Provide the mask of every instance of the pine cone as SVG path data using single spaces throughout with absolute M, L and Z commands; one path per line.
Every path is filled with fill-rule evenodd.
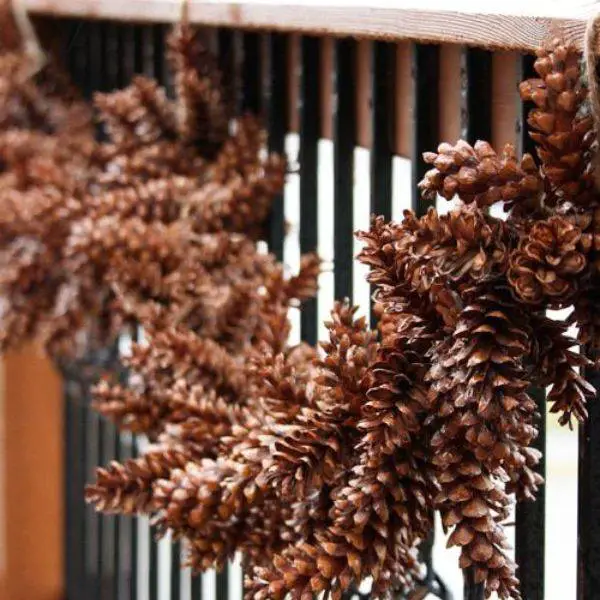
M 568 202 L 585 207 L 596 202 L 591 161 L 591 148 L 594 141 L 593 122 L 591 115 L 583 115 L 580 110 L 588 92 L 581 82 L 580 57 L 576 48 L 564 44 L 559 40 L 554 40 L 548 49 L 539 50 L 534 66 L 540 78 L 527 80 L 520 84 L 521 98 L 535 104 L 528 117 L 528 124 L 533 130 L 530 135 L 537 145 L 537 152 L 541 162 L 541 172 L 549 184 L 544 201 L 547 206 Z
M 530 304 L 540 304 L 543 300 L 550 307 L 558 308 L 569 303 L 578 290 L 581 274 L 587 266 L 586 256 L 581 252 L 582 231 L 562 216 L 554 216 L 544 221 L 535 222 L 527 236 L 522 239 L 517 250 L 511 254 L 508 278 L 519 298 Z
M 175 110 L 178 134 L 185 143 L 194 145 L 203 156 L 211 157 L 227 137 L 230 117 L 230 103 L 225 97 L 222 85 L 222 77 L 214 58 L 200 43 L 199 32 L 195 31 L 186 23 L 180 23 L 168 39 L 168 58 L 174 73 L 174 82 L 177 99 Z
M 514 147 L 509 144 L 505 146 L 501 155 L 497 154 L 487 142 L 478 141 L 474 147 L 461 139 L 455 146 L 445 143 L 438 146 L 438 153 L 429 152 L 424 154 L 425 162 L 434 166 L 419 184 L 424 200 L 434 201 L 438 193 L 449 201 L 458 195 L 465 204 L 475 203 L 479 208 L 485 208 L 499 202 L 503 202 L 507 210 L 514 205 L 525 204 L 533 208 L 538 203 L 543 187 L 536 164 L 531 156 L 526 153 L 520 161 L 516 157 Z
M 535 456 L 526 449 L 537 434 L 533 422 L 536 406 L 526 393 L 527 385 L 523 364 L 529 350 L 529 326 L 519 307 L 510 297 L 509 292 L 497 285 L 491 288 L 478 287 L 469 290 L 466 297 L 470 302 L 466 305 L 452 337 L 440 342 L 432 353 L 432 366 L 429 373 L 432 394 L 436 394 L 436 411 L 430 418 L 434 431 L 431 440 L 431 461 L 438 471 L 438 479 L 441 489 L 435 498 L 445 529 L 454 528 L 448 543 L 461 546 L 460 568 L 474 568 L 476 583 L 485 581 L 487 593 L 497 592 L 501 598 L 520 598 L 514 565 L 505 553 L 506 537 L 499 524 L 508 514 L 509 496 L 497 474 L 500 469 L 508 475 L 512 486 L 523 486 L 529 482 L 530 489 L 521 490 L 522 495 L 533 494 L 540 480 L 529 477 Z
M 171 103 L 167 98 L 165 90 L 158 85 L 154 80 L 136 75 L 129 87 L 122 90 L 104 94 L 97 93 L 94 98 L 94 103 L 97 109 L 110 137 L 118 152 L 127 153 L 138 147 L 154 143 L 161 139 L 174 139 L 176 134 L 175 130 L 174 113 Z
M 86 501 L 95 505 L 96 509 L 107 513 L 136 514 L 144 514 L 153 510 L 153 498 L 152 487 L 155 481 L 167 477 L 172 470 L 182 468 L 188 459 L 186 453 L 180 450 L 168 449 L 160 449 L 145 453 L 142 457 L 128 460 L 122 465 L 113 461 L 108 468 L 98 468 L 97 473 L 97 482 L 92 485 L 88 485 L 86 489 Z
M 552 320 L 545 315 L 532 315 L 533 342 L 531 375 L 537 386 L 544 387 L 552 386 L 547 396 L 547 401 L 552 403 L 551 411 L 560 413 L 559 424 L 572 426 L 572 417 L 582 423 L 587 417 L 586 401 L 595 396 L 595 389 L 580 375 L 580 370 L 591 366 L 591 361 L 574 347 L 579 346 L 578 342 L 567 334 L 568 323 Z

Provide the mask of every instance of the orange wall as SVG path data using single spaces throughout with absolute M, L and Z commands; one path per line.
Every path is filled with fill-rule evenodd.
M 62 391 L 59 377 L 49 362 L 32 348 L 8 355 L 4 361 L 4 390 L 0 402 L 0 537 L 0 569 L 3 573 L 2 600 L 58 600 L 62 598 L 62 438 Z

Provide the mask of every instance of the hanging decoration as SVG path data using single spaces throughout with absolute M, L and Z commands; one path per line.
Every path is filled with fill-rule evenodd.
M 100 468 L 86 496 L 100 511 L 151 515 L 158 532 L 184 540 L 193 569 L 221 568 L 237 551 L 243 554 L 248 599 L 311 598 L 323 593 L 335 599 L 371 579 L 373 597 L 417 593 L 423 569 L 416 550 L 431 532 L 436 510 L 474 581 L 501 598 L 520 599 L 519 585 L 504 528 L 513 500 L 532 500 L 543 480 L 536 471 L 541 454 L 532 447 L 540 415 L 529 386 L 550 387 L 547 400 L 563 426 L 586 419 L 586 402 L 595 392 L 580 373 L 594 362 L 600 344 L 594 306 L 600 290 L 598 271 L 599 217 L 594 169 L 597 141 L 577 52 L 558 40 L 537 54 L 537 77 L 521 83 L 522 99 L 533 104 L 527 119 L 538 156 L 518 156 L 510 145 L 498 153 L 487 142 L 444 144 L 423 158 L 432 167 L 419 186 L 425 199 L 460 200 L 446 215 L 432 209 L 420 219 L 408 211 L 398 224 L 374 216 L 370 230 L 358 234 L 364 245 L 358 259 L 369 267 L 378 322 L 374 331 L 348 302 L 336 302 L 327 325 L 329 339 L 318 348 L 289 342 L 289 311 L 316 294 L 320 260 L 312 254 L 302 257 L 299 272 L 291 276 L 273 256 L 258 250 L 272 202 L 282 189 L 286 167 L 282 157 L 265 153 L 265 134 L 256 116 L 234 115 L 213 57 L 201 46 L 198 35 L 184 20 L 170 37 L 168 55 L 174 82 L 174 100 L 153 79 L 137 76 L 126 90 L 97 95 L 93 101 L 108 139 L 94 140 L 91 107 L 80 99 L 50 62 L 33 77 L 3 31 L 0 61 L 0 347 L 3 351 L 35 338 L 54 356 L 76 355 L 107 345 L 128 327 L 143 326 L 145 337 L 125 360 L 130 377 L 117 383 L 108 377 L 94 388 L 96 409 L 123 429 L 147 436 L 152 444 L 140 457 Z M 552 321 L 546 310 L 573 308 L 569 322 Z M 506 209 L 504 220 L 487 210 L 496 204 Z M 566 333 L 570 323 L 578 326 L 577 341 Z

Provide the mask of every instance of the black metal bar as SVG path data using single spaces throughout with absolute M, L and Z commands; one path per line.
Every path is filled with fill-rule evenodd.
M 228 600 L 229 586 L 229 568 L 227 564 L 223 568 L 221 572 L 217 572 L 216 579 L 216 600 Z
M 159 83 L 165 84 L 165 54 L 166 48 L 165 46 L 167 29 L 165 25 L 158 24 L 153 26 L 153 40 L 152 67 L 153 75 Z
M 87 410 L 83 386 L 78 380 L 66 378 L 65 387 L 67 410 L 70 414 L 70 425 L 72 429 L 69 434 L 71 445 L 67 445 L 67 467 L 70 473 L 69 482 L 70 512 L 66 534 L 67 546 L 67 558 L 71 558 L 71 568 L 68 600 L 80 598 L 88 583 L 87 570 L 89 548 L 87 546 L 87 513 L 83 500 L 82 492 L 86 474 L 87 452 L 86 444 Z
M 241 71 L 242 84 L 241 95 L 241 106 L 242 112 L 251 112 L 260 116 L 263 108 L 262 102 L 263 98 L 263 64 L 261 46 L 262 48 L 262 37 L 257 33 L 251 32 L 243 34 L 242 43 L 243 59 Z
M 288 128 L 289 118 L 289 93 L 287 64 L 289 49 L 289 36 L 285 34 L 271 33 L 268 40 L 268 52 L 269 70 L 267 99 L 266 99 L 268 131 L 269 132 L 268 143 L 269 151 L 278 153 L 283 156 L 285 152 L 285 140 Z M 269 222 L 269 232 L 268 239 L 270 251 L 275 255 L 278 260 L 283 260 L 283 253 L 285 233 L 285 225 L 284 202 L 283 194 L 279 194 L 273 201 Z
M 320 78 L 321 40 L 315 37 L 306 36 L 301 39 L 300 123 L 299 167 L 300 171 L 300 249 L 303 253 L 317 250 L 318 244 L 318 143 L 320 135 L 321 109 L 320 94 Z M 317 342 L 317 299 L 311 299 L 305 303 L 301 312 L 301 328 L 302 338 L 311 345 Z
M 181 590 L 181 542 L 173 542 L 171 549 L 171 591 L 170 596 L 171 600 L 180 600 Z
M 148 75 L 150 70 L 153 77 L 161 84 L 165 84 L 165 47 L 167 28 L 162 24 L 152 25 L 152 34 L 151 39 L 152 53 L 147 56 L 147 63 L 144 70 Z M 149 600 L 158 600 L 158 573 L 159 569 L 158 560 L 158 543 L 151 526 L 149 532 L 149 562 L 148 585 Z
M 149 596 L 149 600 L 158 600 L 159 591 L 158 586 L 159 561 L 158 552 L 158 542 L 154 530 L 150 526 L 149 531 L 150 540 L 149 541 L 149 579 L 148 584 Z
M 67 563 L 67 600 L 80 600 L 88 584 L 87 568 L 89 564 L 89 547 L 87 538 L 89 513 L 83 501 L 83 489 L 85 484 L 87 460 L 87 411 L 86 400 L 81 382 L 65 376 L 66 425 L 72 429 L 67 433 L 67 442 L 65 450 L 68 475 L 67 503 L 70 509 L 67 516 L 65 536 L 66 542 L 66 560 L 70 562 L 70 568 Z M 81 30 L 85 26 L 79 21 L 70 21 L 65 51 L 65 62 L 73 79 L 80 87 L 86 97 L 90 96 L 90 84 L 83 75 L 88 72 L 87 65 L 89 57 L 82 46 Z
M 600 403 L 597 397 L 588 403 L 588 419 L 584 425 L 580 426 L 579 447 L 578 530 L 578 567 L 577 600 L 594 600 L 600 597 Z M 585 377 L 596 389 L 600 391 L 600 370 L 588 370 Z
M 412 166 L 413 176 L 413 198 L 412 207 L 418 215 L 424 214 L 430 205 L 421 198 L 417 185 L 427 170 L 427 166 L 422 159 L 423 152 L 434 150 L 439 143 L 439 47 L 434 45 L 419 45 L 414 45 L 413 59 L 414 115 L 414 126 Z
M 464 51 L 464 56 L 466 72 L 466 107 L 465 120 L 466 138 L 469 143 L 473 144 L 478 140 L 491 140 L 492 110 L 491 100 L 492 96 L 492 56 L 491 52 L 477 48 L 469 48 Z
M 199 575 L 192 575 L 191 582 L 191 596 L 192 600 L 202 600 L 202 575 L 198 574 Z
M 417 44 L 413 47 L 412 64 L 413 88 L 413 144 L 412 167 L 413 191 L 411 207 L 418 216 L 425 214 L 430 204 L 422 199 L 417 186 L 427 169 L 422 157 L 423 152 L 435 149 L 439 142 L 439 47 L 434 45 L 425 45 Z M 420 550 L 420 555 L 426 566 L 425 583 L 429 589 L 434 585 L 435 575 L 432 562 L 432 551 L 434 540 L 433 530 L 429 537 L 422 546 Z
M 126 54 L 126 61 L 132 65 L 131 69 L 134 74 L 144 74 L 144 53 L 146 50 L 147 39 L 151 38 L 145 32 L 149 29 L 148 25 L 135 24 L 128 28 Z
M 522 595 L 525 600 L 540 600 L 544 598 L 545 546 L 545 486 L 540 486 L 535 502 L 526 502 L 518 503 L 516 507 L 515 555 L 519 569 L 518 573 L 521 585 Z M 536 401 L 539 413 L 538 426 L 539 434 L 532 446 L 541 451 L 542 455 L 538 468 L 540 474 L 545 477 L 546 465 L 545 461 L 546 449 L 546 413 L 545 394 L 543 389 L 533 388 L 528 391 Z M 530 106 L 523 106 L 519 121 L 521 136 L 520 145 L 522 149 L 533 150 L 533 144 L 526 132 L 526 116 Z M 522 60 L 521 71 L 521 78 L 534 76 L 533 63 L 533 57 L 527 57 Z
M 234 31 L 230 29 L 220 29 L 217 36 L 218 58 L 219 65 L 222 75 L 223 86 L 232 108 L 233 114 L 237 114 L 239 111 L 240 98 L 238 66 L 238 53 L 239 39 Z
M 353 216 L 354 182 L 354 154 L 356 138 L 356 43 L 353 39 L 343 39 L 335 42 L 335 102 L 334 125 L 334 294 L 335 299 L 349 298 L 352 302 L 353 292 L 353 243 L 354 239 Z
M 464 600 L 484 600 L 485 595 L 484 584 L 482 583 L 474 583 L 473 573 L 472 569 L 468 569 L 465 571 L 464 582 Z
M 370 209 L 372 214 L 383 217 L 389 221 L 392 216 L 392 167 L 396 116 L 395 111 L 396 77 L 396 45 L 384 42 L 373 42 L 371 67 L 372 71 L 371 87 L 372 91 L 371 117 L 372 131 L 372 145 L 370 157 L 371 186 L 370 193 Z M 371 325 L 375 327 L 377 319 L 371 309 Z
M 515 553 L 516 561 L 519 566 L 519 576 L 522 595 L 525 600 L 540 600 L 544 598 L 545 538 L 545 488 L 542 484 L 538 490 L 535 502 L 521 502 L 517 504 L 515 524 Z M 532 445 L 543 453 L 537 471 L 545 477 L 546 434 L 545 429 L 545 395 L 543 389 L 533 388 L 528 391 L 536 401 L 540 413 L 538 437 Z
M 130 577 L 131 585 L 130 589 L 131 595 L 131 600 L 137 600 L 139 585 L 137 564 L 138 566 L 139 554 L 138 523 L 138 517 L 135 520 L 131 521 L 131 525 L 130 560 Z M 132 434 L 130 442 L 131 443 L 130 450 L 132 459 L 138 457 L 138 441 L 136 436 Z M 139 336 L 137 330 L 133 330 L 131 334 L 131 343 L 137 342 Z
M 71 382 L 65 382 L 64 387 L 63 424 L 65 433 L 63 450 L 65 511 L 63 528 L 65 541 L 64 550 L 64 566 L 65 588 L 67 600 L 74 600 L 76 596 L 77 580 L 78 547 L 77 542 L 77 514 L 76 497 L 74 492 L 76 467 L 76 461 L 79 455 L 77 444 L 78 428 L 77 411 L 73 404 L 72 391 L 72 386 Z
M 95 511 L 92 506 L 85 506 L 86 520 L 86 527 L 84 543 L 86 547 L 86 587 L 79 591 L 79 594 L 87 594 L 92 600 L 104 598 L 103 589 L 103 545 L 104 523 L 103 517 Z M 86 373 L 85 366 L 89 367 L 89 361 L 93 361 L 93 356 L 85 357 L 81 376 L 83 389 L 82 400 L 85 404 L 86 417 L 85 450 L 86 461 L 84 477 L 81 483 L 81 495 L 86 484 L 94 479 L 95 471 L 103 456 L 103 432 L 100 418 L 91 408 L 91 373 Z M 87 59 L 80 65 L 81 71 L 77 73 L 76 81 L 84 82 L 85 96 L 90 99 L 98 85 L 98 80 L 102 78 L 104 58 L 104 40 L 101 30 L 89 23 L 83 23 L 78 35 L 80 54 Z M 84 502 L 82 494 L 80 502 Z

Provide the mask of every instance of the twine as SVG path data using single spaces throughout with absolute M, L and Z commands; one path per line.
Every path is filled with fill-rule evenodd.
M 27 78 L 32 77 L 40 71 L 46 63 L 47 58 L 42 48 L 28 12 L 25 0 L 12 0 L 12 10 L 16 25 L 22 38 L 23 48 L 26 55 L 30 58 L 31 64 L 26 73 Z
M 596 135 L 600 132 L 600 88 L 598 80 L 598 61 L 600 53 L 600 12 L 589 18 L 586 29 L 584 41 L 584 60 L 587 78 L 588 94 L 590 109 L 593 118 Z M 594 179 L 596 189 L 600 191 L 600 158 L 597 152 L 594 158 Z
M 181 0 L 180 12 L 179 21 L 181 25 L 189 25 L 189 0 Z

